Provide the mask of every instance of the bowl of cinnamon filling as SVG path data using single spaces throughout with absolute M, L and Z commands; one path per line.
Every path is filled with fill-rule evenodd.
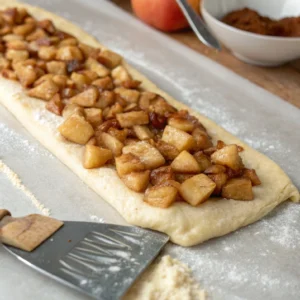
M 235 56 L 248 63 L 263 66 L 276 66 L 300 58 L 300 0 L 202 0 L 202 14 L 205 21 L 212 32 L 226 47 L 230 49 Z

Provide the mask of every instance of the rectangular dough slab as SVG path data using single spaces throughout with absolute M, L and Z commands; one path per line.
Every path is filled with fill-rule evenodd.
M 189 246 L 197 244 L 214 237 L 221 236 L 254 222 L 260 219 L 282 202 L 289 199 L 295 202 L 299 202 L 299 193 L 288 177 L 279 166 L 267 157 L 251 148 L 207 118 L 190 110 L 190 113 L 197 117 L 206 128 L 214 141 L 220 139 L 229 144 L 236 143 L 243 146 L 245 150 L 241 155 L 247 168 L 255 168 L 263 184 L 254 188 L 255 201 L 240 201 L 221 199 L 212 199 L 197 207 L 193 207 L 185 203 L 177 203 L 166 209 L 152 207 L 144 203 L 142 194 L 138 194 L 128 189 L 121 181 L 113 168 L 106 167 L 93 170 L 84 169 L 81 162 L 83 147 L 66 141 L 58 134 L 57 127 L 63 119 L 45 110 L 45 102 L 26 96 L 19 83 L 0 78 L 0 101 L 23 125 L 29 132 L 103 198 L 115 208 L 126 220 L 130 224 L 153 229 L 167 233 L 173 242 L 183 246 Z M 6 7 L 19 6 L 26 7 L 30 13 L 38 19 L 50 18 L 57 27 L 68 32 L 76 37 L 81 41 L 91 46 L 105 48 L 92 37 L 76 26 L 60 17 L 39 8 L 17 3 L 9 0 L 2 0 L 0 4 L 0 10 Z M 123 62 L 128 69 L 133 78 L 143 82 L 142 87 L 161 95 L 174 106 L 179 109 L 189 109 L 184 105 L 178 102 L 162 91 L 141 74 Z

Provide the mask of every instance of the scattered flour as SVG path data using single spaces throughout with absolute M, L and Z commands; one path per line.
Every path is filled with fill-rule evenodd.
M 2 160 L 0 160 L 0 172 L 4 173 L 11 182 L 15 187 L 23 192 L 31 201 L 33 205 L 41 211 L 44 215 L 49 216 L 50 214 L 50 210 L 43 205 L 33 194 L 32 192 L 28 190 L 28 188 L 23 185 L 21 180 L 17 174 L 11 170 L 8 166 L 4 164 Z
M 205 291 L 201 289 L 197 282 L 193 278 L 190 270 L 187 266 L 175 259 L 173 259 L 168 255 L 163 257 L 157 262 L 151 265 L 136 282 L 131 288 L 124 298 L 123 300 L 130 300 L 134 299 L 145 300 L 153 299 L 166 300 L 172 299 L 173 300 L 205 300 Z

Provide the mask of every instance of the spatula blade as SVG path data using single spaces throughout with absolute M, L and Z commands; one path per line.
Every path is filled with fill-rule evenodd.
M 96 299 L 110 300 L 121 298 L 137 278 L 157 255 L 169 239 L 166 235 L 156 232 L 135 227 L 96 223 L 78 222 L 65 222 L 63 227 L 34 251 L 29 253 L 9 246 L 5 246 L 11 253 L 17 256 L 20 260 L 39 271 L 67 285 L 91 296 Z

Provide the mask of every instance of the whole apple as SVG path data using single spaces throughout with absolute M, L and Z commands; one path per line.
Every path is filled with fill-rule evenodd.
M 131 0 L 132 7 L 134 12 L 141 20 L 150 25 L 160 30 L 169 32 L 178 30 L 183 29 L 189 26 L 189 25 L 185 17 L 181 11 L 175 0 Z M 199 4 L 200 0 L 189 0 L 190 5 L 195 9 L 195 11 L 199 12 Z

